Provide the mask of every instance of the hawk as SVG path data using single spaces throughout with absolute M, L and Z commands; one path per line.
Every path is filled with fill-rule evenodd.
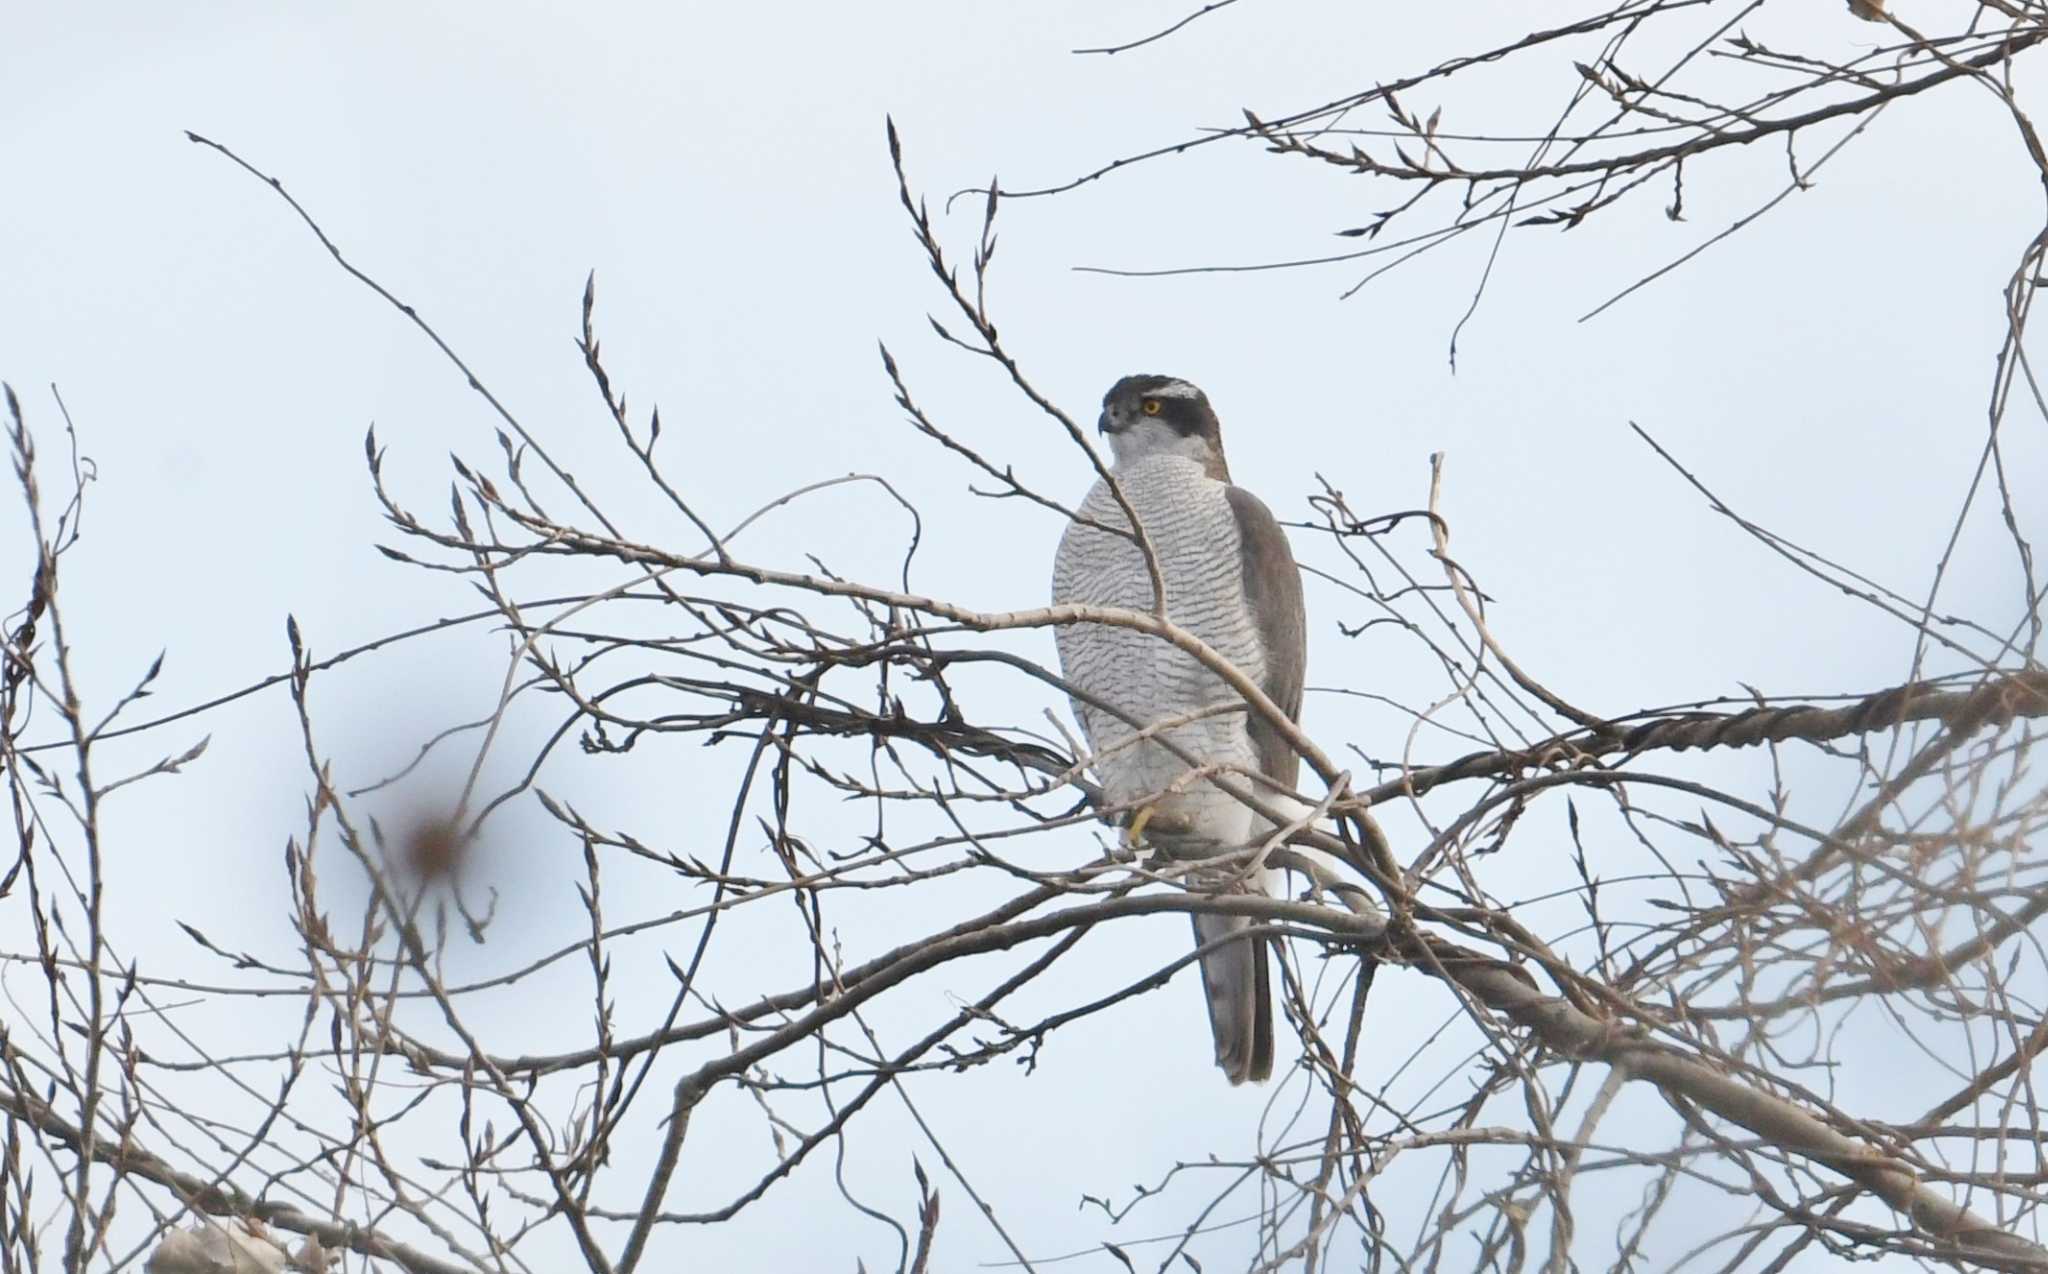
M 1306 635 L 1301 577 L 1282 529 L 1265 503 L 1230 480 L 1216 415 L 1203 391 L 1183 379 L 1135 374 L 1118 381 L 1105 397 L 1098 429 L 1109 438 L 1115 476 L 1153 547 L 1165 586 L 1167 617 L 1233 663 L 1292 718 L 1298 718 L 1304 685 Z M 1081 622 L 1056 628 L 1058 652 L 1107 806 L 1134 809 L 1127 834 L 1182 859 L 1212 858 L 1244 847 L 1273 829 L 1244 803 L 1202 777 L 1174 749 L 1272 804 L 1295 788 L 1300 758 L 1271 723 L 1250 712 L 1241 695 L 1190 655 L 1149 633 Z M 1116 532 L 1129 526 L 1107 481 L 1098 480 L 1062 538 L 1054 564 L 1053 601 L 1152 611 L 1151 579 L 1134 537 Z M 1200 961 L 1218 1063 L 1232 1084 L 1269 1078 L 1274 1060 L 1273 1020 L 1266 940 L 1247 937 L 1209 951 Z M 1195 913 L 1196 942 L 1209 944 L 1250 926 L 1247 918 Z M 1265 880 L 1255 877 L 1235 887 L 1264 893 Z M 1208 882 L 1218 886 L 1236 875 L 1218 872 Z

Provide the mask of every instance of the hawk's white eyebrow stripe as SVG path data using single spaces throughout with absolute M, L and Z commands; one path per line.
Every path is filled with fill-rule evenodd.
M 1184 398 L 1192 399 L 1201 396 L 1201 391 L 1196 387 L 1186 382 L 1177 380 L 1168 382 L 1148 391 L 1149 396 Z

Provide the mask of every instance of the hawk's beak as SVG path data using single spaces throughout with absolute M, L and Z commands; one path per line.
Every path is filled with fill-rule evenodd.
M 1098 432 L 1105 435 L 1110 435 L 1117 432 L 1117 428 L 1113 423 L 1110 413 L 1105 409 L 1098 418 Z

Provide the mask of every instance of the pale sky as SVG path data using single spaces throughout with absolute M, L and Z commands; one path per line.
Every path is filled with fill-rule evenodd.
M 1155 31 L 1190 4 L 877 5 L 265 6 L 16 7 L 0 37 L 0 361 L 52 461 L 64 454 L 55 383 L 98 470 L 63 597 L 85 686 L 106 705 L 168 649 L 151 708 L 181 708 L 284 669 L 287 612 L 321 654 L 477 606 L 463 584 L 386 562 L 361 446 L 375 424 L 393 489 L 426 515 L 446 509 L 449 451 L 489 464 L 497 421 L 425 339 L 337 267 L 273 193 L 183 132 L 208 135 L 281 180 L 361 267 L 422 312 L 520 418 L 647 541 L 694 552 L 700 540 L 631 473 L 573 346 L 584 276 L 595 269 L 606 362 L 637 408 L 660 403 L 676 478 L 712 525 L 730 526 L 785 489 L 855 471 L 885 474 L 925 515 L 915 588 L 990 611 L 1041 605 L 1060 526 L 1046 511 L 971 496 L 969 473 L 902 422 L 875 350 L 885 340 L 934 419 L 1054 497 L 1077 501 L 1090 479 L 1080 454 L 987 366 L 936 341 L 924 319 L 945 307 L 897 206 L 883 138 L 891 114 L 931 206 L 996 174 L 1007 189 L 1055 184 L 1126 153 L 1341 96 L 1515 34 L 1527 5 L 1395 6 L 1248 0 L 1115 58 L 1070 52 Z M 1365 513 L 1420 507 L 1439 450 L 1454 552 L 1494 598 L 1493 629 L 1525 668 L 1602 714 L 1723 695 L 1857 693 L 1904 679 L 1912 634 L 1791 569 L 1713 511 L 1628 430 L 1637 421 L 1742 514 L 1918 598 L 1980 451 L 2005 279 L 2042 212 L 2011 127 L 1985 93 L 1960 84 L 1897 107 L 1769 217 L 1588 323 L 1578 316 L 1751 211 L 1785 181 L 1784 148 L 1723 155 L 1687 171 L 1684 222 L 1653 191 L 1573 231 L 1513 230 L 1451 370 L 1445 354 L 1492 240 L 1475 234 L 1342 298 L 1362 266 L 1132 280 L 1076 270 L 1255 263 L 1330 253 L 1397 193 L 1304 161 L 1230 143 L 1003 208 L 992 305 L 1012 353 L 1078 419 L 1126 372 L 1167 371 L 1201 383 L 1220 411 L 1235 477 L 1295 522 L 1321 473 Z M 918 1089 L 923 1112 L 1033 1258 L 1179 1229 L 1172 1210 L 1111 1227 L 1080 1196 L 1124 1198 L 1177 1161 L 1247 1153 L 1271 1090 L 1229 1090 L 1212 1068 L 1192 971 L 1161 992 L 1058 1036 L 1029 1077 L 1005 1063 Z M 110 809 L 114 923 L 125 957 L 162 976 L 226 977 L 176 926 L 291 964 L 282 844 L 301 832 L 307 784 L 288 701 L 276 690 L 120 750 L 140 764 L 211 734 L 211 750 L 186 776 L 133 789 Z M 477 630 L 429 639 L 315 682 L 317 716 L 345 784 L 383 774 L 441 726 L 488 713 L 504 671 L 503 640 Z M 730 1226 L 663 1233 L 664 1249 L 705 1268 L 893 1268 L 894 1236 L 838 1203 L 825 1153 Z M 713 858 L 732 765 L 687 743 L 674 753 L 600 762 L 565 752 L 544 786 L 680 852 Z M 528 800 L 499 827 L 499 917 L 488 944 L 450 957 L 470 977 L 514 967 L 579 935 L 576 851 Z M 750 559 L 801 570 L 806 550 L 853 579 L 895 582 L 906 519 L 869 486 L 819 495 L 749 532 Z M 1343 639 L 1368 610 L 1312 580 L 1310 685 L 1365 689 L 1420 706 L 1443 691 L 1414 651 L 1383 630 Z M 692 1135 L 674 1206 L 720 1203 L 767 1142 L 751 1103 L 731 1093 Z M 1445 107 L 1445 130 L 1540 131 L 1569 87 L 1557 64 L 1477 78 Z M 580 969 L 477 1014 L 505 1053 L 585 1042 L 589 991 Z M 898 1107 L 880 1101 L 848 1146 L 847 1173 L 867 1202 L 908 1215 L 911 1157 L 936 1162 Z M 2002 625 L 2019 615 L 2011 550 L 1989 504 L 1967 528 L 1945 606 Z M 1438 984 L 1384 971 L 1372 1003 L 1389 1070 L 1453 1010 Z M 1370 704 L 1311 692 L 1307 724 L 1329 750 L 1397 757 L 1408 722 Z M 1849 56 L 1877 32 L 1827 5 L 1766 7 L 1749 33 Z M 1104 941 L 1103 986 L 1184 954 L 1185 922 L 1160 916 Z M 620 957 L 623 1031 L 666 1002 L 669 936 Z M 944 1177 L 943 1269 L 1005 1259 L 999 1240 Z M 948 923 L 937 893 L 928 914 L 846 922 L 850 959 Z M 662 875 L 627 872 L 612 920 L 686 905 Z M 2007 434 L 2017 484 L 2039 489 L 2047 460 L 2038 424 Z M 1024 723 L 1066 707 L 1033 682 L 990 691 Z M 1528 858 L 1492 865 L 1504 894 L 1535 892 L 1560 864 Z M 33 564 L 11 503 L 0 575 L 19 594 Z M 967 198 L 939 223 L 964 261 L 981 207 Z M 237 1022 L 197 1005 L 183 1024 L 227 1049 Z M 1079 969 L 1032 1001 L 1047 1011 L 1092 994 Z M 987 979 L 939 975 L 920 994 L 973 996 Z M 1754 754 L 1696 764 L 1722 781 L 1757 772 Z M 1227 1234 L 1196 1250 L 1226 1270 L 1248 1250 Z M 1340 571 L 1331 547 L 1297 531 L 1303 562 Z M 1425 734 L 1415 759 L 1446 760 L 1464 745 Z M 802 978 L 802 952 L 764 952 L 760 964 Z M 1049 633 L 1008 643 L 1050 664 Z M 34 970 L 15 970 L 9 994 L 32 1003 Z M 721 988 L 733 1004 L 790 980 Z M 1800 141 L 1808 160 L 1840 133 Z

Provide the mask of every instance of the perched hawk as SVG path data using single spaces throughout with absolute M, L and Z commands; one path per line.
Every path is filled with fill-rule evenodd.
M 1156 374 L 1121 379 L 1106 395 L 1098 428 L 1109 437 L 1116 477 L 1154 549 L 1165 585 L 1168 619 L 1199 637 L 1259 685 L 1291 717 L 1298 717 L 1305 679 L 1305 624 L 1301 578 L 1281 527 L 1260 499 L 1230 482 L 1216 415 L 1202 391 L 1186 381 Z M 1082 623 L 1055 629 L 1064 676 L 1077 693 L 1107 703 L 1142 727 L 1189 718 L 1132 742 L 1139 728 L 1077 696 L 1073 705 L 1090 744 L 1106 804 L 1132 806 L 1131 833 L 1179 859 L 1209 858 L 1242 848 L 1272 829 L 1245 804 L 1207 781 L 1189 777 L 1189 764 L 1152 739 L 1165 738 L 1203 766 L 1236 767 L 1234 782 L 1278 806 L 1273 790 L 1249 775 L 1262 774 L 1286 793 L 1295 788 L 1299 758 L 1268 721 L 1254 717 L 1241 696 L 1192 657 L 1154 636 L 1119 627 Z M 1144 560 L 1135 540 L 1100 528 L 1128 525 L 1107 482 L 1097 481 L 1062 539 L 1054 564 L 1053 601 L 1152 611 L 1155 599 Z M 1269 1078 L 1274 1060 L 1273 1021 L 1266 941 L 1247 938 L 1212 951 L 1200 961 L 1218 1063 L 1233 1084 Z M 1195 938 L 1205 944 L 1249 926 L 1245 918 L 1195 914 Z M 1240 887 L 1264 892 L 1264 880 L 1253 879 Z

